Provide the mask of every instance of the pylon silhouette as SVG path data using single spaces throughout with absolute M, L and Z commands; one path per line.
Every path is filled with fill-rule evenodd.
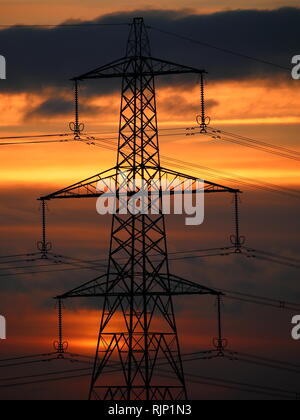
M 107 273 L 59 297 L 63 299 L 79 297 L 100 297 L 104 299 L 97 346 L 89 396 L 90 399 L 113 400 L 187 400 L 187 392 L 181 356 L 172 296 L 187 295 L 221 294 L 213 290 L 171 274 L 169 266 L 165 218 L 162 210 L 163 192 L 160 186 L 156 188 L 158 214 L 120 214 L 122 197 L 120 175 L 126 173 L 128 183 L 133 183 L 138 179 L 144 180 L 147 190 L 153 190 L 154 180 L 159 180 L 158 186 L 164 179 L 169 186 L 183 186 L 184 181 L 189 180 L 191 193 L 196 191 L 197 178 L 161 167 L 159 149 L 155 86 L 155 76 L 191 73 L 203 75 L 204 71 L 152 57 L 146 27 L 142 18 L 135 18 L 132 24 L 127 47 L 126 57 L 73 79 L 77 85 L 82 80 L 122 77 L 122 88 L 117 165 L 113 168 L 42 198 L 42 200 L 70 198 L 101 197 L 104 192 L 97 189 L 98 182 L 113 183 L 117 191 L 118 205 L 113 217 Z M 204 192 L 225 192 L 236 193 L 236 190 L 204 180 Z M 163 364 L 171 377 L 162 378 L 160 370 Z M 127 194 L 129 198 L 138 192 L 137 186 Z M 78 106 L 78 90 L 76 89 L 76 106 Z M 77 119 L 73 126 L 80 126 Z

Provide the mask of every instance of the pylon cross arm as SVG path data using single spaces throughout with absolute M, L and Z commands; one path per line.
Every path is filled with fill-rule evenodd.
M 107 281 L 107 275 L 100 276 L 93 280 L 58 297 L 59 299 L 63 299 L 79 297 L 126 297 L 134 295 L 135 296 L 143 296 L 145 292 L 136 282 L 135 292 L 126 288 L 126 282 L 128 282 L 129 275 L 121 275 L 115 274 L 114 276 L 110 276 L 111 280 Z M 156 296 L 169 296 L 192 295 L 222 295 L 222 293 L 194 282 L 182 278 L 171 274 L 158 274 L 154 280 L 154 282 L 149 280 L 151 287 L 147 291 L 147 295 Z M 151 274 L 148 274 L 149 278 L 151 278 Z
M 112 168 L 104 171 L 86 179 L 71 185 L 48 195 L 40 198 L 39 200 L 46 200 L 68 198 L 89 198 L 102 196 L 103 192 L 97 190 L 97 186 L 100 180 L 104 182 L 104 183 L 109 182 L 112 180 L 116 180 L 117 175 L 117 171 L 116 166 Z
M 163 177 L 167 177 L 168 175 L 174 177 L 178 180 L 183 183 L 188 180 L 192 182 L 192 183 L 195 182 L 199 181 L 199 177 L 194 176 L 186 174 L 170 169 L 162 167 L 161 170 L 161 176 Z M 204 192 L 206 193 L 219 192 L 224 192 L 237 193 L 241 192 L 240 190 L 231 188 L 223 185 L 212 182 L 207 180 L 203 180 L 204 188 Z
M 67 187 L 43 197 L 39 200 L 65 199 L 70 198 L 97 198 L 104 194 L 105 191 L 98 191 L 97 188 L 99 181 L 109 184 L 111 182 L 118 183 L 118 176 L 117 167 L 113 168 L 71 185 Z M 199 181 L 199 178 L 169 169 L 165 168 L 155 168 L 161 178 L 168 179 L 169 185 L 176 185 L 177 191 L 181 184 L 183 186 L 185 181 L 189 180 L 193 183 Z M 203 180 L 205 194 L 206 193 L 227 192 L 232 193 L 238 193 L 241 191 L 226 186 L 209 181 Z M 137 193 L 133 191 L 128 193 L 128 197 Z M 197 192 L 197 189 L 190 189 L 192 193 Z M 148 169 L 154 170 L 153 166 Z
M 143 57 L 138 57 L 142 67 L 139 68 L 139 75 L 141 71 L 144 76 L 160 76 L 176 74 L 203 74 L 207 72 L 203 69 L 183 65 L 153 57 Z M 108 64 L 104 65 L 82 75 L 72 78 L 73 81 L 79 81 L 91 79 L 114 78 L 133 77 L 137 77 L 136 69 L 130 64 L 134 63 L 137 57 L 131 56 L 132 57 L 127 57 L 116 60 Z

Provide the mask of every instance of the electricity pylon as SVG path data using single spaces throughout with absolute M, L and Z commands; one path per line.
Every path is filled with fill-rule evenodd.
M 121 105 L 117 162 L 115 167 L 42 198 L 44 200 L 70 198 L 101 197 L 105 191 L 97 190 L 98 182 L 113 183 L 117 192 L 118 206 L 113 217 L 107 273 L 59 297 L 58 299 L 100 297 L 104 299 L 94 366 L 89 395 L 90 399 L 119 400 L 187 400 L 187 392 L 181 356 L 172 296 L 220 294 L 213 290 L 171 274 L 169 266 L 165 220 L 162 209 L 163 191 L 157 186 L 157 214 L 120 214 L 122 195 L 119 175 L 126 173 L 128 183 L 141 179 L 146 183 L 146 187 L 150 192 L 154 180 L 165 181 L 169 185 L 181 188 L 185 180 L 189 180 L 191 193 L 196 191 L 197 178 L 161 167 L 159 150 L 155 86 L 155 76 L 192 73 L 203 75 L 203 70 L 185 66 L 152 57 L 146 28 L 142 18 L 135 18 L 132 24 L 125 57 L 73 79 L 77 87 L 78 81 L 122 77 Z M 238 191 L 204 180 L 204 193 Z M 162 379 L 160 370 L 162 365 L 169 371 L 171 378 Z M 80 134 L 77 108 L 74 126 L 75 136 Z M 74 104 L 78 105 L 78 91 L 76 87 Z M 116 361 L 120 363 L 121 369 L 113 368 Z M 138 193 L 137 189 L 128 193 L 128 197 Z M 113 370 L 114 376 L 108 374 Z

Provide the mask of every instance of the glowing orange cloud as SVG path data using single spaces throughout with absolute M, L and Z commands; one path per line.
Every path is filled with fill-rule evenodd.
M 277 83 L 256 80 L 252 81 L 212 83 L 207 85 L 207 112 L 212 118 L 212 126 L 246 135 L 297 150 L 298 144 L 298 132 L 300 101 L 298 96 L 294 95 L 293 84 Z M 116 158 L 116 152 L 78 143 L 23 146 L 6 146 L 1 148 L 2 165 L 1 170 L 1 178 L 4 183 L 39 184 L 47 184 L 55 189 L 86 178 L 114 165 Z M 224 170 L 230 170 L 239 175 L 264 179 L 279 183 L 294 185 L 298 184 L 299 174 L 298 163 L 221 141 L 199 136 L 190 137 L 174 135 L 161 131 L 160 141 L 162 154 L 172 157 L 178 157 L 173 150 L 180 150 L 180 159 Z M 8 121 L 11 128 L 6 127 L 4 135 L 44 132 L 67 132 L 68 122 L 73 119 L 73 115 L 41 116 L 29 121 L 24 121 L 25 113 L 35 108 L 53 95 L 49 89 L 39 95 L 14 95 L 4 94 L 0 95 L 1 112 L 5 117 L 1 121 Z M 158 100 L 159 126 L 163 128 L 172 127 L 190 127 L 195 125 L 195 118 L 199 111 L 199 89 L 197 85 L 181 87 L 160 87 L 157 92 Z M 82 98 L 84 104 L 99 108 L 99 112 L 81 115 L 81 119 L 86 125 L 87 132 L 96 133 L 97 137 L 109 138 L 114 148 L 117 137 L 120 94 L 113 94 L 87 100 Z M 65 92 L 61 92 L 63 98 L 71 97 Z

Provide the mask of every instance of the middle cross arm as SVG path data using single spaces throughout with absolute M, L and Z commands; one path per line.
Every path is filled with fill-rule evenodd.
M 157 76 L 183 74 L 201 74 L 206 73 L 205 70 L 179 64 L 173 62 L 151 57 L 141 57 L 142 67 L 140 67 L 138 73 L 135 72 L 132 63 L 134 63 L 135 57 L 127 57 L 112 62 L 81 75 L 73 78 L 72 80 L 79 81 L 90 79 L 133 77 L 138 77 L 142 71 L 143 76 Z

